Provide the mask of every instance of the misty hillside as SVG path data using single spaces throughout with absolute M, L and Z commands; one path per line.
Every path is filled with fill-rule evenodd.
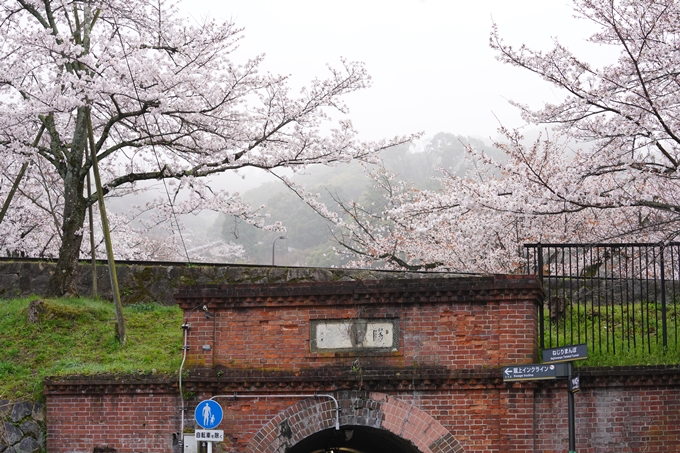
M 323 267 L 338 266 L 343 263 L 333 250 L 337 244 L 333 239 L 331 226 L 295 195 L 280 183 L 270 182 L 243 193 L 243 198 L 253 206 L 266 205 L 265 213 L 269 214 L 269 222 L 280 221 L 286 227 L 285 240 L 276 240 L 276 265 L 317 266 Z M 440 132 L 418 148 L 406 145 L 391 148 L 381 154 L 385 167 L 401 180 L 411 183 L 417 188 L 436 190 L 439 183 L 432 177 L 441 176 L 442 168 L 454 175 L 463 176 L 466 171 L 465 145 L 469 144 L 496 159 L 503 160 L 505 155 L 479 140 Z M 370 179 L 364 175 L 360 164 L 352 163 L 334 167 L 316 166 L 303 175 L 296 175 L 294 179 L 303 184 L 309 192 L 320 194 L 320 200 L 330 207 L 337 208 L 336 200 L 346 201 L 357 200 L 366 205 L 380 206 L 382 194 L 374 188 Z M 233 217 L 223 215 L 216 221 L 215 230 L 221 225 L 222 239 L 242 245 L 247 254 L 240 262 L 254 264 L 271 264 L 273 241 L 283 233 L 263 231 Z

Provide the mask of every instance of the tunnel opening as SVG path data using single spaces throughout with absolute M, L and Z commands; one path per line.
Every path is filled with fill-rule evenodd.
M 309 436 L 287 450 L 287 453 L 421 453 L 419 449 L 411 442 L 398 436 L 387 430 L 365 426 L 347 425 L 338 430 L 332 428 L 323 430 Z

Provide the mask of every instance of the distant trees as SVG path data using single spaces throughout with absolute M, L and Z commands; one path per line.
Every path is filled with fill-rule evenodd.
M 498 60 L 535 73 L 564 92 L 564 101 L 534 111 L 518 103 L 526 121 L 551 128 L 531 145 L 526 145 L 519 131 L 500 129 L 505 138 L 494 145 L 508 156 L 506 163 L 469 148 L 470 169 L 465 176 L 455 175 L 443 163 L 439 190 L 421 190 L 399 183 L 390 171 L 374 172 L 373 177 L 385 196 L 385 209 L 378 213 L 359 203 L 346 203 L 343 215 L 334 222 L 345 231 L 341 241 L 362 265 L 382 264 L 389 267 L 450 269 L 461 271 L 515 271 L 521 266 L 521 242 L 628 240 L 664 241 L 676 238 L 680 230 L 680 193 L 678 169 L 680 162 L 680 61 L 678 57 L 680 6 L 672 0 L 574 0 L 575 13 L 599 26 L 599 31 L 590 38 L 591 43 L 617 48 L 619 56 L 615 63 L 597 68 L 578 58 L 556 40 L 554 49 L 546 53 L 506 44 L 494 24 L 490 45 L 498 51 Z
M 29 251 L 58 248 L 58 264 L 49 285 L 53 295 L 76 293 L 76 262 L 80 255 L 87 208 L 97 199 L 86 192 L 86 179 L 93 165 L 92 150 L 99 161 L 106 195 L 142 190 L 146 181 L 173 181 L 165 187 L 173 204 L 148 205 L 145 209 L 161 208 L 161 218 L 208 207 L 257 224 L 256 213 L 235 194 L 213 193 L 201 178 L 250 166 L 266 170 L 367 159 L 375 152 L 398 142 L 368 144 L 358 140 L 350 122 L 343 120 L 329 124 L 328 109 L 347 113 L 341 96 L 369 86 L 369 77 L 361 64 L 343 60 L 339 68 L 330 68 L 327 78 L 314 80 L 299 96 L 291 96 L 285 77 L 257 72 L 262 56 L 238 64 L 229 58 L 242 34 L 234 24 L 211 21 L 195 24 L 181 18 L 169 3 L 143 0 L 101 0 L 88 2 L 15 0 L 0 4 L 0 160 L 3 171 L 0 192 L 5 198 L 21 164 L 29 163 L 17 200 L 0 227 L 1 236 L 12 238 L 3 247 Z

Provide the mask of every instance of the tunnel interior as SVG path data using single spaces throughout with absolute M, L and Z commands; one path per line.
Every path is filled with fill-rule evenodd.
M 421 453 L 414 444 L 386 430 L 363 426 L 346 425 L 339 430 L 333 428 L 324 430 L 316 433 L 304 439 L 289 449 L 286 453 Z

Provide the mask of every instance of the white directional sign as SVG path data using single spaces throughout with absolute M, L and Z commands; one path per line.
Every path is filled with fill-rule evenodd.
M 555 365 L 535 364 L 526 364 L 524 365 L 519 365 L 503 367 L 503 381 L 510 381 L 533 380 L 553 379 L 557 378 L 556 368 Z
M 196 441 L 211 442 L 220 442 L 224 441 L 224 430 L 195 430 L 195 437 Z

